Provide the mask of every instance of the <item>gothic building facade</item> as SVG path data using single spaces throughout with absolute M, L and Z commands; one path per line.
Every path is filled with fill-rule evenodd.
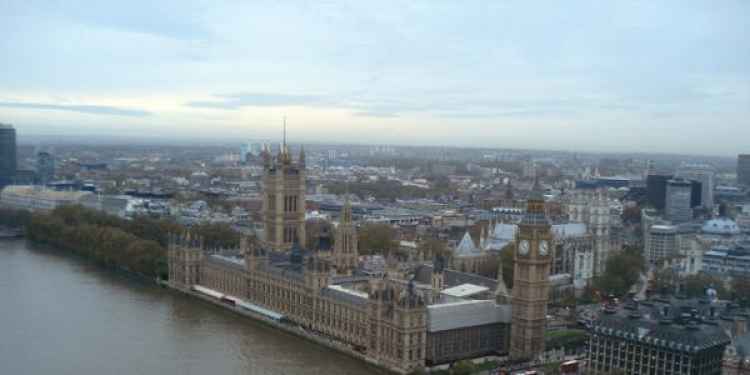
M 613 213 L 607 192 L 603 190 L 595 191 L 582 191 L 574 193 L 566 202 L 568 218 L 573 222 L 586 224 L 588 233 L 591 238 L 593 250 L 593 276 L 604 274 L 606 266 L 606 262 L 611 254 L 622 249 L 621 226 L 618 213 Z
M 333 249 L 325 252 L 312 252 L 300 248 L 304 242 L 304 210 L 305 160 L 303 152 L 295 164 L 285 145 L 274 160 L 268 151 L 264 152 L 264 203 L 265 239 L 242 238 L 237 249 L 219 251 L 204 248 L 202 239 L 185 234 L 173 237 L 168 248 L 169 285 L 173 288 L 205 298 L 214 298 L 237 309 L 241 307 L 260 314 L 258 318 L 271 318 L 301 334 L 323 337 L 375 364 L 399 373 L 408 373 L 426 366 L 486 355 L 511 353 L 514 358 L 532 359 L 543 351 L 550 258 L 548 245 L 552 237 L 544 213 L 544 200 L 540 193 L 529 200 L 527 213 L 519 225 L 515 243 L 516 248 L 514 286 L 510 293 L 502 281 L 448 269 L 449 261 L 443 258 L 408 269 L 387 268 L 383 275 L 370 275 L 359 265 L 356 228 L 353 222 L 351 205 L 348 201 L 343 207 Z M 484 299 L 449 300 L 441 298 L 445 289 L 469 284 L 490 290 Z M 464 248 L 469 258 L 487 253 L 477 248 L 469 236 Z M 488 236 L 484 235 L 480 245 L 485 247 Z
M 269 149 L 264 150 L 263 154 L 264 166 L 263 189 L 263 202 L 262 215 L 264 223 L 264 239 L 270 248 L 287 251 L 291 248 L 293 243 L 306 243 L 305 222 L 305 169 L 306 165 L 304 149 L 300 151 L 298 162 L 295 163 L 287 145 L 283 143 L 277 156 L 273 157 Z

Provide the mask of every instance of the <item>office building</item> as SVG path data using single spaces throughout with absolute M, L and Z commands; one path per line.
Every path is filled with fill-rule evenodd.
M 16 144 L 16 130 L 10 125 L 0 123 L 0 188 L 14 183 L 17 168 L 16 155 L 17 151 Z
M 54 180 L 55 170 L 55 158 L 51 153 L 42 151 L 37 154 L 36 167 L 36 177 L 39 184 L 44 185 L 48 184 Z
M 750 154 L 738 154 L 737 169 L 737 181 L 739 185 L 750 186 Z
M 701 207 L 703 200 L 703 192 L 702 183 L 691 179 L 691 208 Z
M 750 244 L 744 243 L 745 244 L 723 245 L 717 245 L 703 255 L 703 263 L 702 267 L 704 272 L 710 274 L 721 277 L 731 276 L 734 277 L 750 277 Z
M 677 254 L 677 238 L 678 234 L 677 227 L 670 225 L 654 225 L 650 227 L 649 231 L 646 235 L 649 239 L 645 248 L 647 261 L 651 264 L 656 264 L 659 260 L 670 258 Z
M 684 179 L 677 178 L 668 181 L 667 183 L 665 204 L 666 218 L 674 223 L 681 223 L 690 221 L 693 215 L 691 206 L 692 186 L 691 182 Z
M 664 175 L 652 174 L 647 177 L 647 200 L 656 210 L 664 210 L 665 207 L 666 191 L 667 182 L 674 177 L 670 175 Z
M 677 175 L 679 177 L 691 181 L 695 181 L 701 184 L 700 197 L 700 206 L 710 210 L 714 207 L 715 172 L 712 166 L 700 164 L 690 164 L 682 167 L 678 170 Z

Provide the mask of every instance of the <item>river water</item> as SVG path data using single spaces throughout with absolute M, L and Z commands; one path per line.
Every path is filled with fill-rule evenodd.
M 64 254 L 20 240 L 0 240 L 0 374 L 66 375 L 135 374 L 185 375 L 262 374 L 318 374 L 322 375 L 353 374 L 376 374 L 380 372 L 356 360 L 276 330 L 221 308 L 120 273 L 103 269 L 85 260 Z

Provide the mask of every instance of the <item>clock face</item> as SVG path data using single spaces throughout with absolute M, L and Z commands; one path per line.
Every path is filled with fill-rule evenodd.
M 524 240 L 519 243 L 519 248 L 518 248 L 520 256 L 521 255 L 528 255 L 529 251 L 529 245 L 528 241 Z
M 539 254 L 542 256 L 544 256 L 548 255 L 549 251 L 549 246 L 547 241 L 544 240 L 539 243 Z

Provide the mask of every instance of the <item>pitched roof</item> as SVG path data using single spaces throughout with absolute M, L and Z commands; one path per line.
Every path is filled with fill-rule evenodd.
M 510 306 L 504 305 L 497 305 L 493 300 L 472 300 L 427 306 L 428 312 L 428 332 L 435 332 L 500 323 L 509 323 L 511 318 L 511 311 Z
M 457 257 L 471 257 L 478 256 L 482 254 L 481 249 L 477 248 L 472 238 L 468 231 L 467 231 L 458 245 L 454 251 L 454 255 Z

